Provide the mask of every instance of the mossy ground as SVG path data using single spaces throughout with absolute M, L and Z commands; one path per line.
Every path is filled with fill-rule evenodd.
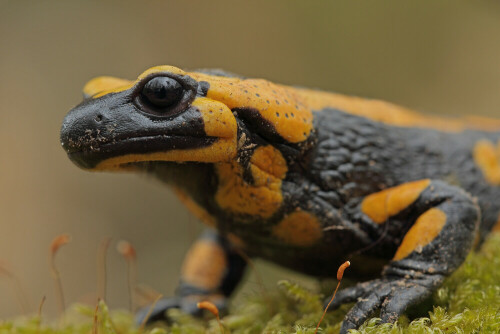
M 428 302 L 410 311 L 409 316 L 415 320 L 410 321 L 407 316 L 402 316 L 396 324 L 380 324 L 377 318 L 370 319 L 357 331 L 352 333 L 500 333 L 500 233 L 490 238 L 479 253 L 471 254 L 461 268 L 449 278 Z M 299 285 L 285 281 L 280 281 L 276 290 L 263 296 L 255 295 L 250 297 L 234 306 L 229 315 L 222 318 L 226 333 L 313 333 L 322 313 L 322 302 L 324 298 L 322 294 L 309 291 Z M 173 333 L 220 333 L 220 329 L 215 319 L 207 320 L 195 319 L 176 310 L 170 310 L 169 315 L 173 321 L 171 325 L 162 327 L 158 325 L 141 330 L 134 325 L 132 315 L 122 311 L 109 311 L 105 304 L 101 302 L 97 311 L 93 307 L 81 306 L 74 306 L 60 322 L 49 323 L 38 317 L 17 319 L 10 321 L 0 321 L 0 334 L 38 334 L 101 333 L 134 334 L 139 333 L 150 334 Z M 347 305 L 338 310 L 328 313 L 321 327 L 321 333 L 338 333 L 341 320 L 351 305 Z

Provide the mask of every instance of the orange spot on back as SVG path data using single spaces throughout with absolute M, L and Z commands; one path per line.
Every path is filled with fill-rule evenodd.
M 357 97 L 306 89 L 297 89 L 297 92 L 300 96 L 305 106 L 313 110 L 321 110 L 325 108 L 331 108 L 338 109 L 344 112 L 363 117 L 386 124 L 404 127 L 417 127 L 434 129 L 449 132 L 458 132 L 468 129 L 474 129 L 486 131 L 496 131 L 500 130 L 500 119 L 493 119 L 485 117 L 469 116 L 462 118 L 449 118 L 423 114 L 411 110 L 385 101 Z
M 464 117 L 464 121 L 467 123 L 469 128 L 471 128 L 486 131 L 498 131 L 500 128 L 500 119 L 496 119 L 487 117 L 472 115 L 468 115 Z
M 430 180 L 426 179 L 424 180 L 410 182 L 369 195 L 362 201 L 361 208 L 362 212 L 372 219 L 376 223 L 380 224 L 385 222 L 388 218 L 397 214 L 411 205 L 430 184 Z
M 395 261 L 401 260 L 414 251 L 420 251 L 425 246 L 435 239 L 445 225 L 447 218 L 445 213 L 439 209 L 435 208 L 431 208 L 420 216 L 415 223 L 406 234 L 393 259 Z
M 500 139 L 496 146 L 491 141 L 485 140 L 480 140 L 475 144 L 473 151 L 473 156 L 476 163 L 482 172 L 486 180 L 491 184 L 496 185 L 500 185 Z
M 286 216 L 277 225 L 273 227 L 272 234 L 280 240 L 288 244 L 296 246 L 310 246 L 319 241 L 322 237 L 322 228 L 317 218 L 313 214 L 300 210 L 298 210 Z

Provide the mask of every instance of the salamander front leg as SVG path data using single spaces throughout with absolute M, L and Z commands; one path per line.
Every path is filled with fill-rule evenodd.
M 166 311 L 171 308 L 178 308 L 191 315 L 200 315 L 201 311 L 197 307 L 197 303 L 204 300 L 212 301 L 220 310 L 225 310 L 227 306 L 227 299 L 239 282 L 244 272 L 246 264 L 245 260 L 241 258 L 230 243 L 214 231 L 210 230 L 204 233 L 193 245 L 186 256 L 183 266 L 180 283 L 175 297 L 162 299 L 158 301 L 148 319 L 148 323 L 161 320 L 166 320 Z M 137 323 L 141 323 L 149 311 L 149 307 L 145 307 L 138 312 L 136 316 Z
M 471 249 L 480 218 L 479 208 L 470 196 L 460 189 L 440 181 L 423 180 L 393 188 L 367 197 L 364 202 L 365 207 L 360 208 L 369 218 L 380 224 L 392 216 L 396 216 L 402 212 L 408 212 L 408 217 L 417 217 L 405 235 L 390 263 L 384 268 L 381 278 L 363 283 L 353 287 L 340 291 L 333 303 L 333 309 L 344 303 L 357 302 L 345 317 L 340 333 L 344 334 L 350 329 L 357 328 L 380 308 L 381 312 L 380 316 L 383 322 L 394 322 L 408 307 L 421 301 L 427 297 L 440 286 L 444 279 L 460 266 Z M 387 206 L 383 211 L 372 206 L 378 202 Z

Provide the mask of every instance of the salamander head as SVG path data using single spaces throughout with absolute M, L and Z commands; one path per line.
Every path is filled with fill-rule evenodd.
M 298 143 L 308 138 L 312 128 L 312 115 L 302 107 L 284 86 L 275 85 L 264 80 L 221 76 L 195 72 L 188 73 L 171 66 L 159 66 L 147 70 L 134 81 L 105 77 L 94 78 L 84 88 L 85 100 L 69 112 L 64 120 L 61 131 L 61 143 L 72 161 L 81 168 L 95 170 L 108 170 L 125 169 L 138 163 L 156 161 L 192 162 L 213 163 L 233 160 L 237 155 L 239 148 L 243 143 L 240 139 L 239 121 L 245 122 L 251 129 L 270 141 Z

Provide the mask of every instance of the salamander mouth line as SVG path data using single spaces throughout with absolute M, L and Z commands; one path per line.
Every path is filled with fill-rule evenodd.
M 226 138 L 213 137 L 175 136 L 163 135 L 157 135 L 153 136 L 146 136 L 127 138 L 110 142 L 106 144 L 97 142 L 95 146 L 88 144 L 84 146 L 82 145 L 76 150 L 66 150 L 70 159 L 79 166 L 85 169 L 93 169 L 100 163 L 109 159 L 122 157 L 116 165 L 123 166 L 134 164 L 140 161 L 147 161 L 137 157 L 145 157 L 151 154 L 165 153 L 177 150 L 179 151 L 195 149 L 201 149 L 210 147 L 219 140 L 223 140 Z M 127 157 L 131 157 L 130 161 Z
M 82 141 L 92 142 L 90 144 L 80 145 L 80 147 L 65 147 L 67 154 L 87 154 L 112 152 L 116 149 L 120 149 L 125 145 L 135 145 L 155 142 L 158 143 L 171 144 L 164 147 L 168 150 L 188 148 L 185 145 L 191 143 L 190 148 L 204 147 L 209 145 L 220 139 L 229 139 L 224 137 L 216 137 L 212 136 L 200 137 L 176 135 L 168 135 L 163 134 L 159 135 L 151 135 L 145 136 L 129 137 L 117 140 L 113 139 L 109 142 L 104 143 L 103 139 L 96 138 L 91 140 L 82 139 Z M 146 146 L 141 145 L 143 149 L 147 150 Z M 150 152 L 160 151 L 162 150 L 154 150 Z M 179 147 L 175 147 L 177 143 Z

